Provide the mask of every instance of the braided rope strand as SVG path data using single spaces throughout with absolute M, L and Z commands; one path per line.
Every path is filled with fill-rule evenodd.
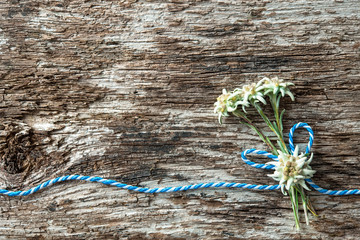
M 58 177 L 47 181 L 35 187 L 25 191 L 9 191 L 4 189 L 0 189 L 0 194 L 11 196 L 26 196 L 32 194 L 52 185 L 56 183 L 65 181 L 74 180 L 81 180 L 91 182 L 98 182 L 107 185 L 114 186 L 119 188 L 126 189 L 132 191 L 147 193 L 165 193 L 192 190 L 203 188 L 242 188 L 246 189 L 267 190 L 275 190 L 280 189 L 280 185 L 258 185 L 242 183 L 226 182 L 219 182 L 201 183 L 192 185 L 173 187 L 151 188 L 146 188 L 134 186 L 118 182 L 114 180 L 106 179 L 100 177 L 96 177 L 77 175 L 68 175 L 66 176 Z
M 289 145 L 292 153 L 294 152 L 295 148 L 293 141 L 293 137 L 294 131 L 298 128 L 302 127 L 306 129 L 309 133 L 309 141 L 306 150 L 306 154 L 310 153 L 311 148 L 313 144 L 314 136 L 314 134 L 312 128 L 306 123 L 305 123 L 300 122 L 296 124 L 290 129 L 289 136 Z
M 275 169 L 275 166 L 270 164 L 259 164 L 251 161 L 247 159 L 246 155 L 252 153 L 260 155 L 268 156 L 267 157 L 275 160 L 278 161 L 278 157 L 267 152 L 254 149 L 247 149 L 241 153 L 241 157 L 244 162 L 249 165 L 255 168 L 262 169 Z
M 324 189 L 315 184 L 311 179 L 305 179 L 311 187 L 315 189 L 317 191 L 323 194 L 328 195 L 342 196 L 343 195 L 360 195 L 360 190 L 356 189 L 346 190 L 330 190 Z

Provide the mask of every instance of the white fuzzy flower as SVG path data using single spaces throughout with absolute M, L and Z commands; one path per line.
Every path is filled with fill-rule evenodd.
M 284 82 L 284 80 L 277 77 L 269 78 L 266 77 L 261 80 L 263 83 L 263 85 L 259 88 L 264 91 L 264 95 L 272 94 L 276 95 L 280 92 L 283 98 L 286 95 L 290 96 L 290 97 L 294 102 L 294 97 L 288 87 L 291 86 L 295 85 L 294 84 L 289 82 Z
M 285 187 L 287 191 L 293 186 L 299 185 L 304 188 L 310 191 L 305 182 L 305 179 L 310 179 L 316 171 L 312 169 L 309 165 L 311 162 L 313 157 L 313 153 L 307 161 L 307 156 L 303 153 L 299 154 L 298 152 L 299 150 L 297 145 L 294 152 L 293 155 L 291 155 L 282 152 L 278 150 L 279 155 L 278 157 L 280 161 L 270 162 L 266 164 L 271 164 L 276 166 L 276 169 L 274 173 L 268 176 L 273 178 L 274 180 L 279 181 L 279 185 L 281 186 L 281 190 L 286 196 Z
M 242 93 L 242 89 L 235 89 L 235 90 L 231 92 L 227 92 L 226 89 L 223 89 L 223 94 L 221 95 L 217 98 L 217 102 L 214 103 L 215 107 L 214 112 L 218 113 L 219 117 L 218 119 L 220 124 L 222 123 L 222 118 L 228 116 L 229 116 L 229 112 L 234 112 L 237 108 L 240 105 L 248 107 L 250 103 L 243 101 Z
M 264 95 L 261 90 L 262 81 L 257 82 L 259 83 L 254 83 L 247 85 L 244 86 L 240 89 L 235 89 L 234 92 L 235 94 L 236 92 L 239 97 L 239 99 L 236 106 L 241 105 L 244 112 L 246 113 L 245 107 L 249 107 L 251 103 L 257 102 L 261 101 L 263 104 L 267 104 L 264 98 Z
M 235 111 L 240 104 L 244 110 L 244 107 L 248 107 L 251 105 L 249 105 L 250 103 L 243 98 L 244 94 L 242 89 L 236 88 L 227 99 L 227 103 L 228 111 L 231 112 Z
M 227 106 L 227 100 L 230 95 L 230 93 L 228 93 L 226 89 L 223 89 L 222 91 L 222 95 L 221 95 L 217 98 L 217 102 L 214 103 L 215 107 L 214 109 L 214 113 L 218 113 L 218 118 L 220 125 L 222 122 L 222 117 L 227 116 L 229 116 Z
M 244 101 L 249 101 L 253 100 L 256 101 L 260 101 L 264 104 L 266 104 L 266 102 L 264 98 L 263 99 L 263 94 L 261 91 L 260 93 L 262 81 L 257 82 L 259 83 L 251 83 L 253 84 L 243 86 L 242 90 L 243 98 Z

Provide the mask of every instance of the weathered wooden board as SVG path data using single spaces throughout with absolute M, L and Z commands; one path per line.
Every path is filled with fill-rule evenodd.
M 265 76 L 278 76 L 295 83 L 296 102 L 286 101 L 285 130 L 300 121 L 308 122 L 315 130 L 314 160 L 313 167 L 318 171 L 314 179 L 322 187 L 335 189 L 360 188 L 360 79 L 360 4 L 359 0 L 337 1 L 137 1 L 31 1 L 8 0 L 0 2 L 0 90 L 1 168 L 0 187 L 14 190 L 23 189 L 59 175 L 72 174 L 96 175 L 146 187 L 170 186 L 209 181 L 231 181 L 262 184 L 276 184 L 262 172 L 241 163 L 238 152 L 247 148 L 267 149 L 253 133 L 229 117 L 221 127 L 213 113 L 213 103 L 223 88 L 232 89 Z M 332 197 L 310 192 L 312 200 L 321 217 L 311 219 L 311 225 L 303 228 L 302 233 L 296 232 L 289 200 L 279 192 L 216 189 L 152 195 L 130 192 L 97 184 L 73 182 L 59 184 L 33 195 L 19 198 L 0 197 L 0 239 L 233 239 L 360 239 L 360 196 Z M 299 130 L 295 141 L 305 143 L 308 135 Z

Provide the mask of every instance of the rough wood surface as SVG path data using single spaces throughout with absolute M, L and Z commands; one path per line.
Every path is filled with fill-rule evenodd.
M 247 148 L 267 149 L 250 130 L 237 124 L 236 119 L 228 119 L 221 127 L 213 113 L 213 103 L 224 87 L 231 89 L 262 76 L 279 76 L 295 83 L 296 102 L 286 101 L 285 130 L 300 121 L 308 122 L 315 130 L 314 160 L 313 167 L 318 171 L 313 180 L 323 187 L 334 189 L 360 188 L 360 100 L 360 4 L 358 0 L 338 1 L 135 1 L 29 1 L 8 0 L 0 2 L 0 167 L 0 187 L 15 190 L 23 189 L 59 175 L 72 174 L 96 175 L 146 187 L 171 186 L 208 181 L 231 181 L 262 184 L 275 183 L 260 170 L 252 169 L 241 162 L 238 152 Z M 130 192 L 97 184 L 73 182 L 59 184 L 33 195 L 19 198 L 0 197 L 0 239 L 278 239 L 360 239 L 360 196 L 332 197 L 310 192 L 311 198 L 321 217 L 311 219 L 311 226 L 303 227 L 302 234 L 295 231 L 289 199 L 276 192 L 217 189 L 153 195 Z M 305 143 L 306 133 L 299 130 L 295 141 Z

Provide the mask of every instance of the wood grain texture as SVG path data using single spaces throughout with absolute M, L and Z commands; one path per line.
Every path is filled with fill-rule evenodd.
M 223 88 L 232 89 L 265 76 L 278 76 L 295 83 L 295 103 L 286 98 L 283 105 L 287 110 L 284 126 L 287 130 L 300 120 L 309 123 L 315 131 L 313 168 L 317 170 L 314 179 L 321 187 L 335 189 L 360 189 L 360 79 L 360 4 L 358 0 L 331 1 L 97 1 L 6 0 L 0 3 L 0 187 L 15 190 L 31 187 L 56 176 L 68 174 L 95 175 L 141 186 L 175 186 L 197 182 L 228 181 L 262 184 L 276 184 L 262 172 L 241 163 L 239 152 L 247 148 L 267 149 L 253 133 L 229 117 L 221 127 L 213 113 L 213 103 Z M 303 224 L 302 233 L 296 232 L 289 200 L 279 192 L 215 189 L 169 194 L 141 194 L 90 183 L 71 182 L 59 184 L 33 195 L 19 198 L 0 197 L 0 239 L 360 239 L 360 196 L 331 197 L 311 192 L 311 198 L 320 218 L 311 217 L 310 227 Z M 295 141 L 306 144 L 307 135 L 305 131 L 297 131 Z

